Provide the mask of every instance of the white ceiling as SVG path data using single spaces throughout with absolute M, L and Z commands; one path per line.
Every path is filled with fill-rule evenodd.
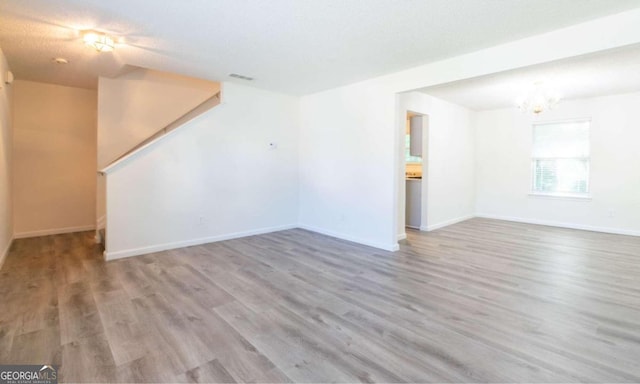
M 600 96 L 640 91 L 640 44 L 625 47 L 543 64 L 426 88 L 418 90 L 428 94 L 474 110 L 487 110 L 515 106 L 516 99 L 526 94 L 536 81 L 542 81 L 545 88 L 555 91 L 565 100 Z
M 567 26 L 640 6 L 640 0 L 181 0 L 0 0 L 0 44 L 17 78 L 91 88 L 96 87 L 96 75 L 114 76 L 130 65 L 157 69 L 215 80 L 243 81 L 227 78 L 231 72 L 256 78 L 252 86 L 293 94 L 305 94 L 354 82 Z M 79 31 L 85 29 L 104 30 L 114 35 L 122 42 L 114 53 L 100 54 L 81 44 Z M 61 56 L 71 61 L 68 65 L 54 65 L 50 59 Z

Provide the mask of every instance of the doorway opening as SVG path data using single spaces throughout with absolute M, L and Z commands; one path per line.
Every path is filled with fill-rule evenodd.
M 400 131 L 402 137 L 399 141 L 402 147 L 399 151 L 401 155 L 400 168 L 399 189 L 398 226 L 397 231 L 399 240 L 406 239 L 406 228 L 418 230 L 426 228 L 428 173 L 428 139 L 429 115 L 411 110 L 403 110 L 403 122 Z

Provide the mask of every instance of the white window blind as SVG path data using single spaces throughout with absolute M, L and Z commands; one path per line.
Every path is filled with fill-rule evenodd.
M 556 195 L 586 195 L 589 191 L 590 144 L 589 139 L 590 120 L 577 120 L 565 122 L 534 124 L 533 129 L 532 179 L 532 191 L 536 193 Z

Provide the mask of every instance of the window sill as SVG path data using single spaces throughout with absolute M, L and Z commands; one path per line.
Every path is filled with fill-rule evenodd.
M 544 193 L 530 192 L 528 196 L 533 198 L 552 199 L 566 200 L 581 201 L 591 201 L 592 199 L 591 194 L 571 194 L 553 193 L 555 194 L 548 193 Z

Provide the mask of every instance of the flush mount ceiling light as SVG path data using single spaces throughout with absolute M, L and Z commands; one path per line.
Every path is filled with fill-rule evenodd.
M 521 111 L 526 113 L 529 112 L 535 114 L 539 114 L 546 110 L 551 109 L 560 101 L 560 95 L 555 91 L 545 87 L 543 81 L 536 81 L 533 85 L 532 89 L 524 96 L 520 97 L 516 102 L 517 106 Z
M 86 45 L 91 47 L 95 49 L 99 52 L 109 52 L 114 50 L 115 44 L 113 38 L 109 36 L 104 33 L 93 31 L 85 31 L 83 34 L 83 40 Z

